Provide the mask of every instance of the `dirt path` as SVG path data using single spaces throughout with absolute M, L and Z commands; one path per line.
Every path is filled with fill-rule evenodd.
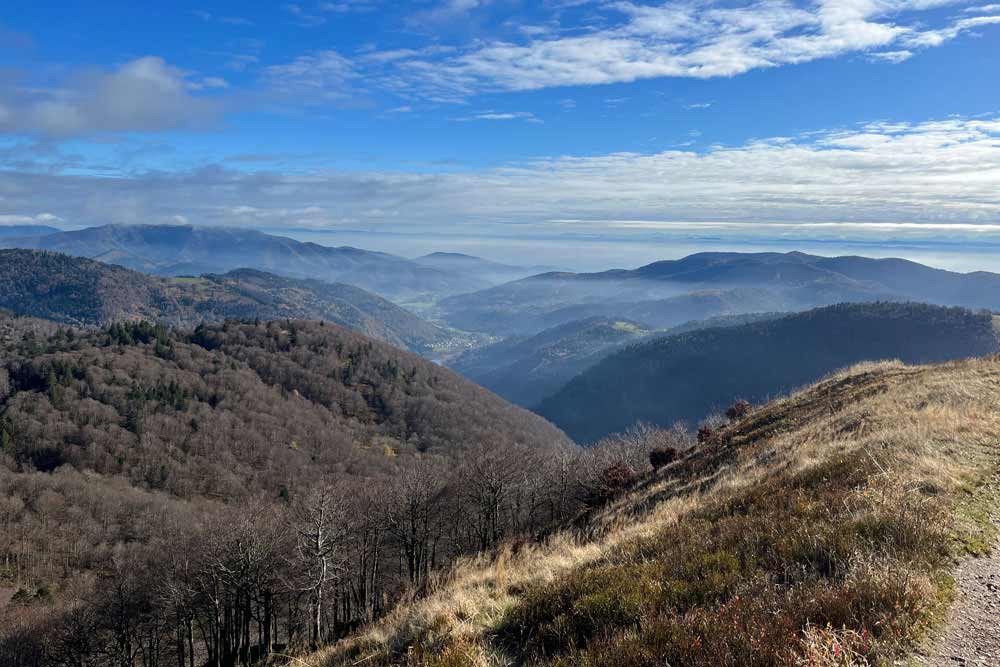
M 931 667 L 1000 667 L 1000 543 L 997 543 L 989 556 L 966 559 L 955 572 L 957 598 L 949 612 L 942 630 L 925 654 L 917 656 L 913 662 L 918 665 L 927 665 Z M 1000 525 L 1000 517 L 994 515 L 993 520 Z

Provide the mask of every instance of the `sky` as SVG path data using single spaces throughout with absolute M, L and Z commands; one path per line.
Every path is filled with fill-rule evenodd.
M 338 246 L 346 243 L 410 255 L 436 248 L 590 268 L 627 265 L 702 249 L 800 249 L 819 252 L 906 256 L 949 268 L 1000 270 L 1000 4 L 938 0 L 695 1 L 473 0 L 278 2 L 56 3 L 39 0 L 0 9 L 0 224 L 47 224 L 67 228 L 109 223 L 201 224 L 256 227 Z

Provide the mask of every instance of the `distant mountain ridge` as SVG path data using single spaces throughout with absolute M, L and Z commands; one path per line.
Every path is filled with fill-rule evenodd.
M 47 235 L 61 232 L 59 228 L 43 225 L 0 225 L 0 239 L 30 237 L 34 236 Z
M 825 283 L 852 286 L 857 289 L 892 293 L 898 296 L 976 308 L 1000 308 L 1000 274 L 985 272 L 958 273 L 930 267 L 908 260 L 896 258 L 879 259 L 857 256 L 821 257 L 798 252 L 783 253 L 701 253 L 678 260 L 655 262 L 631 272 L 637 278 L 703 284 L 752 283 L 760 287 L 806 287 Z
M 456 335 L 426 321 L 383 298 L 351 285 L 287 278 L 245 268 L 224 274 L 171 278 L 151 276 L 115 265 L 45 251 L 25 250 L 0 250 L 0 306 L 20 315 L 27 315 L 79 326 L 102 326 L 115 321 L 145 319 L 177 326 L 194 326 L 204 321 L 213 322 L 227 319 L 262 320 L 295 318 L 328 320 L 412 351 L 428 353 L 451 344 Z
M 623 430 L 640 421 L 667 426 L 681 419 L 691 424 L 741 398 L 759 403 L 814 381 L 831 372 L 863 360 L 898 359 L 907 363 L 929 363 L 996 353 L 1000 346 L 993 316 L 987 312 L 911 303 L 873 303 L 837 305 L 743 326 L 704 329 L 635 345 L 602 360 L 540 403 L 536 411 L 581 443 L 592 442 L 610 433 Z
M 106 225 L 78 230 L 0 241 L 8 247 L 48 250 L 120 265 L 134 270 L 170 276 L 225 272 L 239 268 L 252 268 L 295 278 L 308 278 L 349 283 L 392 298 L 410 298 L 426 293 L 454 293 L 465 288 L 457 286 L 452 274 L 393 255 L 350 247 L 329 247 L 247 229 L 177 225 Z
M 824 257 L 792 252 L 788 253 L 700 253 L 676 260 L 659 261 L 633 270 L 615 270 L 597 273 L 550 272 L 478 292 L 449 297 L 439 302 L 438 317 L 460 328 L 504 335 L 532 333 L 568 321 L 595 315 L 630 318 L 665 328 L 690 319 L 765 311 L 798 311 L 842 302 L 917 301 L 973 308 L 1000 309 L 1000 274 L 981 272 L 963 274 L 932 268 L 908 260 L 855 257 Z M 678 311 L 686 307 L 701 308 L 700 313 Z M 706 302 L 706 296 L 715 299 L 715 303 Z
M 434 252 L 412 260 L 418 264 L 449 272 L 460 271 L 488 284 L 477 287 L 473 284 L 468 285 L 466 291 L 471 291 L 539 274 L 554 271 L 552 266 L 520 266 L 501 263 L 462 253 L 450 252 Z

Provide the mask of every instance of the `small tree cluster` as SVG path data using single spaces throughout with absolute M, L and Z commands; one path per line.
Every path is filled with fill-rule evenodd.
M 703 444 L 711 440 L 728 422 L 726 418 L 718 414 L 712 414 L 699 424 L 696 434 L 696 439 L 699 444 Z

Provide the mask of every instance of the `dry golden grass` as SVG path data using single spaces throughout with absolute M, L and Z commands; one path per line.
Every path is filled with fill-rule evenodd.
M 537 590 L 596 563 L 614 562 L 643 540 L 652 540 L 695 513 L 766 484 L 809 473 L 837 461 L 861 462 L 865 469 L 866 483 L 845 491 L 844 504 L 862 508 L 871 521 L 912 508 L 923 516 L 938 516 L 953 539 L 954 551 L 987 542 L 988 527 L 975 520 L 975 513 L 964 511 L 982 480 L 996 472 L 1000 450 L 1000 359 L 994 358 L 926 367 L 908 367 L 895 362 L 867 363 L 842 371 L 802 391 L 761 408 L 659 474 L 646 479 L 635 490 L 589 518 L 587 535 L 566 531 L 541 544 L 461 562 L 438 581 L 428 597 L 405 604 L 358 635 L 302 660 L 312 666 L 411 664 L 472 667 L 522 664 L 493 641 L 501 624 L 521 602 L 527 590 Z M 823 651 L 850 643 L 855 630 L 811 627 L 802 632 L 800 652 L 810 664 L 865 664 L 863 658 L 836 648 L 826 660 Z M 940 596 L 939 572 L 915 569 L 908 583 L 932 611 Z M 913 637 L 923 628 L 907 626 L 900 636 Z M 893 574 L 906 564 L 892 563 Z

